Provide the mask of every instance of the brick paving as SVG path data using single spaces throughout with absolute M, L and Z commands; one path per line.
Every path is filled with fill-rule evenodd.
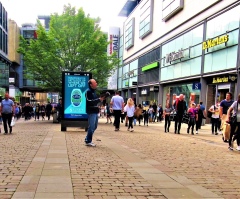
M 68 128 L 66 132 L 60 132 L 60 124 L 54 124 L 50 121 L 26 121 L 21 120 L 17 122 L 12 135 L 6 135 L 0 134 L 0 199 L 17 198 L 27 199 L 34 198 L 96 199 L 120 199 L 191 198 L 240 198 L 240 185 L 237 180 L 240 175 L 240 165 L 239 158 L 240 152 L 227 150 L 227 143 L 222 142 L 221 136 L 211 135 L 209 124 L 203 126 L 198 135 L 187 135 L 184 123 L 180 135 L 173 133 L 173 124 L 168 134 L 163 132 L 163 123 L 153 124 L 147 126 L 134 126 L 134 132 L 128 132 L 122 123 L 120 132 L 115 132 L 113 126 L 105 123 L 105 119 L 100 119 L 98 128 L 94 136 L 94 141 L 98 147 L 86 147 L 83 142 L 86 134 L 83 129 L 75 128 Z

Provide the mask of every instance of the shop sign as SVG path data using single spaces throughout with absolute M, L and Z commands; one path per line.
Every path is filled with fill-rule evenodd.
M 166 63 L 167 63 L 180 59 L 184 57 L 184 51 L 185 50 L 181 49 L 177 52 L 175 52 L 175 51 L 170 53 L 166 55 Z
M 217 77 L 213 77 L 212 82 L 214 84 L 222 83 L 235 82 L 237 80 L 237 76 L 233 75 L 228 75 L 230 76 Z
M 141 95 L 147 95 L 147 91 L 148 90 L 144 89 L 141 91 Z
M 197 82 L 198 83 L 193 83 L 192 88 L 194 90 L 201 90 L 201 83 Z
M 215 46 L 220 45 L 220 44 L 228 42 L 229 38 L 229 35 L 225 34 L 227 35 L 220 36 L 213 39 L 210 39 L 202 43 L 202 48 L 203 50 L 214 47 Z

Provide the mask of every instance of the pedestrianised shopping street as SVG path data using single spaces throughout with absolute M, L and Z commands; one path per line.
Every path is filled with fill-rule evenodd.
M 106 124 L 106 118 L 99 119 L 99 125 L 94 135 L 93 141 L 98 146 L 94 147 L 85 146 L 84 141 L 87 132 L 80 128 L 68 128 L 66 132 L 61 131 L 60 125 L 51 121 L 25 121 L 21 118 L 17 121 L 12 134 L 0 134 L 0 160 L 1 174 L 0 199 L 14 198 L 35 199 L 45 198 L 86 199 L 150 199 L 159 198 L 163 199 L 198 198 L 212 198 L 216 199 L 225 198 L 240 198 L 240 186 L 239 182 L 240 168 L 239 158 L 240 152 L 228 150 L 228 144 L 222 141 L 221 135 L 211 135 L 210 125 L 204 125 L 197 135 L 186 134 L 186 124 L 183 124 L 180 134 L 173 134 L 173 123 L 169 133 L 164 133 L 164 123 L 150 123 L 148 127 L 141 125 L 134 126 L 134 132 L 128 132 L 123 122 L 119 131 L 115 132 L 113 124 Z

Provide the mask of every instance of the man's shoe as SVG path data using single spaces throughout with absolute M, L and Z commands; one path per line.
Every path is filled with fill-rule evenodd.
M 133 132 L 134 130 L 135 129 L 131 129 L 130 132 Z
M 196 134 L 198 134 L 198 131 L 196 131 Z
M 115 130 L 115 131 L 119 131 L 119 128 L 118 128 L 116 129 Z
M 187 133 L 189 134 L 189 129 L 187 129 Z
M 217 131 L 216 133 L 215 131 L 215 135 L 218 135 Z
M 221 135 L 223 134 L 222 131 L 219 131 L 218 134 Z
M 91 143 L 86 143 L 86 146 L 95 147 L 96 145 L 94 143 L 90 142 Z
M 236 150 L 239 151 L 240 151 L 240 146 L 237 146 Z
M 8 132 L 6 132 L 3 134 L 8 134 Z

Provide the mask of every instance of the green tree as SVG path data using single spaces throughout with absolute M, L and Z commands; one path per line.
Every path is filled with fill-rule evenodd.
M 115 54 L 108 56 L 107 53 L 107 47 L 109 43 L 106 33 L 102 32 L 97 23 L 100 19 L 90 18 L 88 14 L 87 17 L 81 7 L 77 12 L 75 8 L 68 4 L 64 9 L 62 15 L 54 14 L 52 15 L 50 21 L 50 27 L 48 32 L 38 20 L 37 26 L 37 39 L 28 40 L 21 37 L 18 52 L 23 55 L 24 64 L 26 67 L 26 71 L 24 73 L 28 79 L 39 81 L 39 85 L 38 86 L 48 91 L 61 92 L 62 82 L 62 76 L 61 78 L 62 71 L 73 71 L 80 72 L 78 71 L 91 72 L 94 78 L 98 81 L 99 87 L 103 88 L 107 86 L 107 79 L 116 68 L 119 62 Z

